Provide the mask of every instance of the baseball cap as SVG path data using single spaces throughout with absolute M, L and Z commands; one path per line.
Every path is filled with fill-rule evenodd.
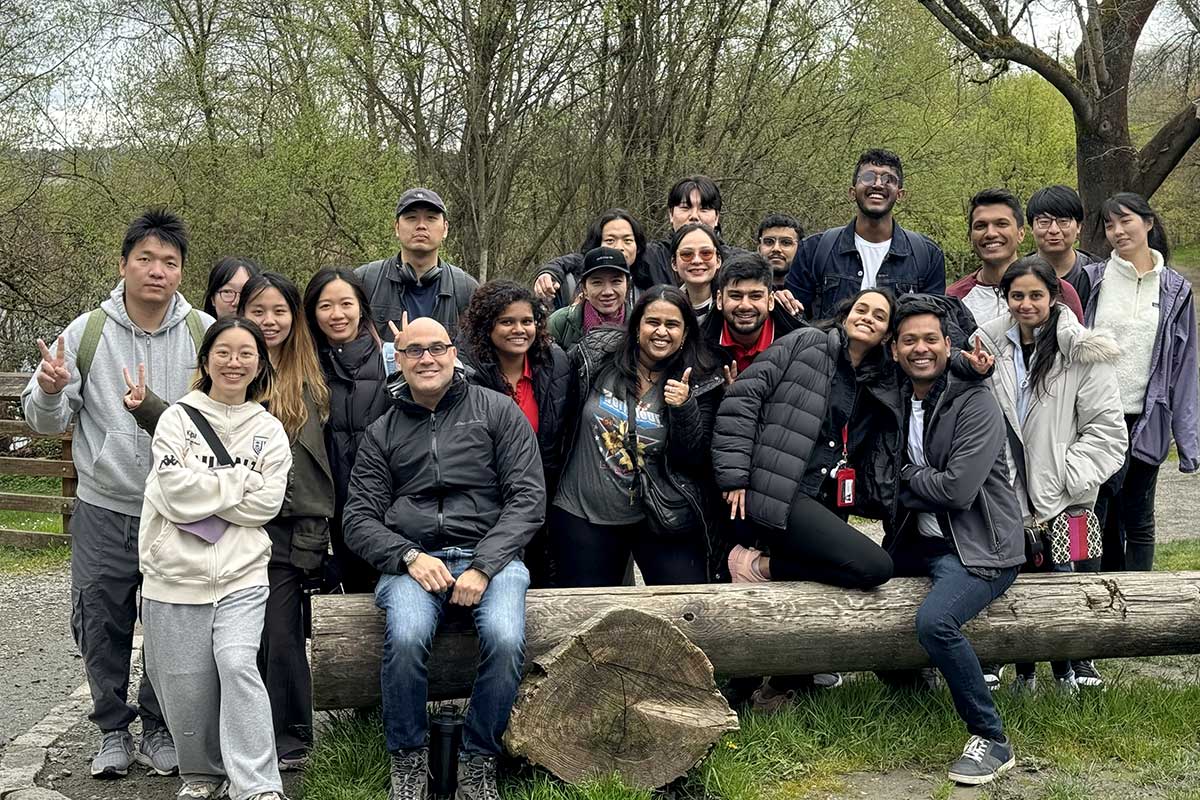
M 623 253 L 617 249 L 606 247 L 596 247 L 586 253 L 584 259 L 584 264 L 579 277 L 584 278 L 590 273 L 599 269 L 613 269 L 629 277 L 630 273 Z
M 437 193 L 429 189 L 417 187 L 406 190 L 399 199 L 396 210 L 397 218 L 412 205 L 422 204 L 434 207 L 444 215 L 446 210 L 443 200 Z

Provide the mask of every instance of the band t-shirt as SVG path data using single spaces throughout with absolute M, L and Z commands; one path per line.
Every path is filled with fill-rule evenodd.
M 921 467 L 929 466 L 924 451 L 923 442 L 925 423 L 925 411 L 921 401 L 914 396 L 910 398 L 910 413 L 907 451 L 910 462 Z M 917 515 L 919 533 L 923 536 L 932 538 L 943 539 L 944 535 L 939 525 L 935 513 L 922 512 Z
M 869 241 L 863 238 L 856 233 L 854 237 L 856 248 L 863 266 L 863 277 L 861 289 L 875 288 L 879 270 L 891 247 L 891 238 L 878 243 Z
M 595 524 L 618 525 L 637 523 L 644 519 L 641 502 L 632 502 L 634 483 L 633 465 L 627 447 L 627 406 L 624 390 L 624 379 L 611 367 L 599 376 L 585 403 L 575 442 L 554 501 L 555 506 Z M 637 450 L 640 464 L 662 457 L 666 433 L 664 416 L 666 409 L 661 387 L 655 385 L 636 405 Z

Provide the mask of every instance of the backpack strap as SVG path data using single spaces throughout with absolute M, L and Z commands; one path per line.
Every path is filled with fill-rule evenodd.
M 76 355 L 76 367 L 80 376 L 80 394 L 82 395 L 89 371 L 102 336 L 103 329 L 107 319 L 107 314 L 101 307 L 90 312 Z
M 192 309 L 185 318 L 187 326 L 193 342 L 196 351 L 198 352 L 204 337 L 204 326 L 197 310 Z
M 209 422 L 199 410 L 188 404 L 180 402 L 178 404 L 191 419 L 212 451 L 218 463 L 222 466 L 231 467 L 234 463 L 229 453 Z

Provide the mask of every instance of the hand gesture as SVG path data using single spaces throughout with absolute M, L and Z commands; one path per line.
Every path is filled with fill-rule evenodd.
M 773 292 L 774 299 L 782 305 L 785 310 L 794 316 L 801 316 L 804 312 L 804 306 L 797 300 L 796 300 L 790 290 L 786 289 L 778 289 Z
M 393 321 L 388 320 L 388 326 L 393 335 L 395 350 L 399 353 L 406 345 L 406 336 L 405 332 L 409 324 L 408 312 L 403 310 L 399 329 Z
M 667 381 L 664 388 L 664 399 L 668 406 L 678 407 L 684 404 L 688 399 L 690 392 L 690 376 L 693 368 L 689 367 L 684 371 L 681 380 L 677 381 L 672 379 Z
M 987 375 L 994 365 L 995 358 L 983 348 L 981 337 L 977 335 L 975 338 L 974 349 L 970 351 L 962 351 L 964 356 L 976 372 L 981 375 Z
M 407 569 L 410 576 L 428 592 L 434 593 L 443 591 L 451 587 L 454 583 L 454 579 L 442 560 L 422 552 Z
M 726 385 L 732 385 L 736 379 L 738 374 L 738 366 L 736 360 L 723 367 L 723 369 Z
M 146 374 L 144 362 L 138 365 L 138 379 L 135 385 L 132 379 L 128 368 L 123 368 L 123 376 L 128 389 L 123 399 L 126 408 L 132 411 L 137 408 L 145 398 L 146 394 Z
M 745 519 L 745 499 L 746 489 L 738 489 L 724 492 L 723 497 L 730 507 L 730 519 Z
M 450 599 L 450 604 L 470 607 L 478 604 L 489 583 L 488 577 L 480 570 L 472 568 L 463 572 L 455 583 L 453 592 Z
M 553 299 L 560 287 L 560 282 L 554 279 L 554 276 L 550 273 L 543 273 L 538 275 L 534 282 L 533 289 L 535 296 L 544 301 Z
M 57 338 L 56 349 L 53 355 L 42 339 L 38 339 L 37 342 L 42 358 L 37 376 L 39 386 L 45 394 L 54 395 L 59 393 L 66 387 L 70 380 L 71 374 L 65 358 L 65 343 L 61 335 Z

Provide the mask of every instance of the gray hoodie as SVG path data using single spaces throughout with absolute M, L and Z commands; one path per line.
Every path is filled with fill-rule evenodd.
M 58 395 L 48 395 L 38 386 L 36 372 L 21 396 L 24 417 L 31 428 L 40 433 L 64 432 L 73 414 L 79 413 L 71 450 L 78 478 L 77 497 L 87 503 L 136 518 L 141 512 L 146 479 L 150 469 L 150 435 L 139 429 L 133 416 L 124 408 L 123 399 L 127 389 L 121 371 L 126 367 L 135 375 L 137 365 L 145 363 L 147 388 L 168 402 L 174 402 L 188 392 L 196 367 L 196 348 L 185 319 L 193 307 L 177 292 L 158 331 L 146 333 L 132 323 L 125 309 L 123 279 L 101 305 L 108 317 L 88 373 L 86 388 L 81 387 L 75 361 L 89 313 L 78 316 L 63 332 L 66 362 L 72 374 L 69 384 Z M 199 312 L 204 329 L 214 322 L 209 315 Z

